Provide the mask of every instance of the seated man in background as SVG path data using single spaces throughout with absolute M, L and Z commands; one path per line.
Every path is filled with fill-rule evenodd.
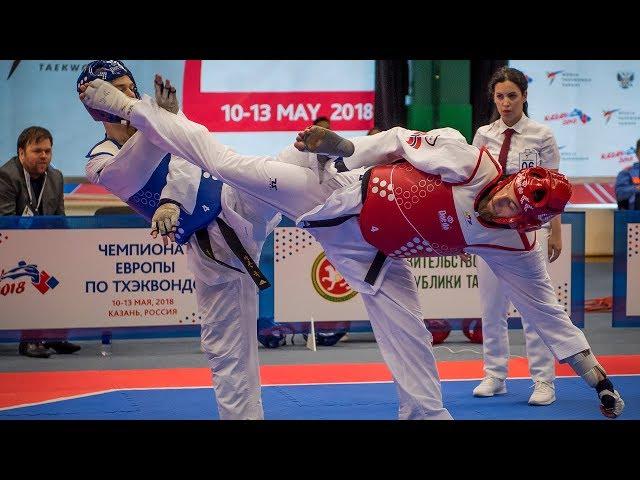
M 201 318 L 201 346 L 210 367 L 219 415 L 221 420 L 256 420 L 264 418 L 260 380 L 257 332 L 258 303 L 257 286 L 264 289 L 270 285 L 257 268 L 264 241 L 282 219 L 275 209 L 244 193 L 222 184 L 208 173 L 182 159 L 154 145 L 140 132 L 119 117 L 88 108 L 93 119 L 103 123 L 106 135 L 87 155 L 86 175 L 91 182 L 102 185 L 152 222 L 154 238 L 160 233 L 166 246 L 169 238 L 187 246 L 187 266 L 195 277 L 198 314 Z M 86 65 L 78 79 L 78 84 L 98 78 L 108 81 L 123 94 L 131 98 L 140 98 L 133 75 L 123 63 L 117 60 L 98 60 Z M 175 88 L 169 83 L 155 78 L 155 102 L 161 107 L 177 115 L 179 106 Z
M 623 412 L 624 402 L 591 350 L 584 333 L 574 325 L 560 305 L 542 259 L 534 229 L 562 212 L 571 195 L 571 187 L 565 176 L 541 167 L 528 168 L 502 180 L 502 167 L 487 151 L 468 144 L 462 134 L 446 127 L 428 132 L 415 132 L 398 127 L 374 135 L 347 140 L 328 130 L 314 125 L 299 133 L 294 145 L 274 158 L 240 155 L 218 141 L 205 127 L 163 110 L 148 100 L 127 98 L 107 82 L 95 80 L 80 87 L 80 98 L 87 106 L 126 117 L 155 144 L 194 163 L 234 187 L 265 201 L 309 230 L 323 248 L 327 258 L 354 290 L 361 293 L 378 345 L 397 386 L 400 400 L 399 418 L 451 419 L 442 402 L 440 385 L 430 336 L 424 323 L 413 275 L 404 259 L 425 256 L 448 256 L 471 252 L 482 256 L 501 282 L 518 310 L 535 320 L 535 329 L 560 363 L 566 363 L 596 391 L 602 414 L 613 419 Z M 277 160 L 295 153 L 294 148 L 304 155 L 316 154 L 343 158 L 339 164 L 330 162 L 325 170 L 325 182 L 321 183 L 309 168 Z M 371 166 L 364 175 L 355 175 L 347 170 Z
M 31 126 L 22 131 L 17 140 L 17 154 L 0 167 L 0 215 L 9 216 L 65 215 L 64 205 L 63 176 L 61 171 L 51 166 L 53 141 L 51 133 L 45 128 L 38 126 Z M 78 351 L 81 347 L 65 340 L 43 341 L 42 332 L 36 331 L 23 331 L 19 348 L 19 354 L 36 358 L 48 358 L 53 353 L 69 354 Z
M 640 210 L 640 138 L 636 145 L 636 157 L 638 160 L 630 166 L 624 169 L 618 173 L 615 184 L 616 198 L 620 209 Z

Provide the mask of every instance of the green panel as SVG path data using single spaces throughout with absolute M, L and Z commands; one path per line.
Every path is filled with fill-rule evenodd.
M 446 60 L 440 62 L 440 103 L 445 104 L 468 104 L 470 99 L 470 62 L 466 60 Z
M 459 130 L 466 139 L 468 143 L 471 143 L 473 139 L 472 124 L 472 106 L 469 104 L 451 104 L 447 105 L 443 104 L 440 107 L 440 123 L 439 127 L 450 127 Z
M 432 91 L 433 69 L 432 60 L 421 60 L 412 62 L 413 82 L 413 103 L 423 105 L 432 103 Z
M 434 124 L 434 107 L 431 105 L 419 105 L 415 103 L 408 109 L 407 124 L 407 128 L 422 131 L 427 131 L 436 128 Z
M 470 62 L 466 60 L 413 60 L 412 65 L 412 101 L 408 108 L 407 126 L 412 129 L 424 131 L 448 126 L 459 130 L 470 143 L 472 139 L 472 120 L 470 100 Z

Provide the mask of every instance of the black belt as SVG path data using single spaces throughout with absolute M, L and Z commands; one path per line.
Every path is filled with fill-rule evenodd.
M 302 221 L 299 225 L 303 228 L 309 228 L 330 227 L 340 225 L 348 220 L 353 217 L 357 217 L 359 214 L 355 214 L 351 215 L 343 216 L 325 220 L 306 221 Z
M 254 282 L 261 291 L 272 286 L 243 246 L 235 231 L 219 217 L 215 219 L 225 241 L 234 254 L 242 263 Z M 243 273 L 241 270 L 215 258 L 212 250 L 208 233 L 205 227 L 195 232 L 196 238 L 201 249 L 205 255 L 217 263 L 236 271 Z
M 382 251 L 378 251 L 365 277 L 365 282 L 371 285 L 374 285 L 387 256 Z M 312 228 L 336 226 L 341 224 L 353 217 L 358 217 L 357 213 L 352 215 L 343 216 L 325 220 L 309 221 L 305 221 L 301 222 L 301 228 Z
M 387 257 L 388 256 L 379 250 L 376 255 L 365 277 L 364 281 L 370 285 L 374 285 L 382 267 Z

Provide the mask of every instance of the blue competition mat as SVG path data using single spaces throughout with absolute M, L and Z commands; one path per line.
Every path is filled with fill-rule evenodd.
M 24 407 L 0 410 L 0 420 L 213 420 L 218 418 L 212 388 L 160 389 L 122 390 Z M 607 420 L 599 411 L 597 398 L 594 390 L 586 386 L 581 378 L 556 378 L 556 402 L 549 406 L 539 407 L 528 406 L 527 401 L 532 391 L 530 379 L 507 379 L 508 394 L 489 398 L 474 398 L 471 393 L 479 381 L 443 381 L 442 386 L 445 405 L 455 419 L 474 420 Z M 397 418 L 397 394 L 393 383 L 368 383 L 364 384 L 337 384 L 270 386 L 263 387 L 263 402 L 266 419 L 289 420 L 390 420 Z M 625 400 L 625 410 L 618 420 L 640 420 L 640 375 L 610 376 Z

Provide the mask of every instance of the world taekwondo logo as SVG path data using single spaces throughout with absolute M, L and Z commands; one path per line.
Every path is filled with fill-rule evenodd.
M 0 295 L 5 296 L 10 293 L 22 293 L 25 284 L 24 280 L 18 282 L 16 288 L 16 280 L 26 277 L 30 282 L 40 293 L 45 294 L 50 290 L 55 288 L 60 282 L 54 277 L 43 270 L 39 270 L 36 264 L 27 264 L 24 260 L 20 260 L 17 266 L 6 271 L 3 268 L 0 272 L 0 283 L 5 282 L 0 289 Z
M 613 110 L 609 110 L 603 111 L 603 115 L 605 120 L 605 123 L 609 123 L 613 114 L 614 113 L 620 110 L 621 109 L 615 109 Z
M 349 300 L 358 294 L 353 290 L 342 276 L 329 261 L 326 257 L 324 253 L 320 253 L 314 262 L 311 271 L 311 277 L 314 288 L 319 295 L 325 299 L 332 302 L 341 302 Z
M 546 72 L 547 79 L 549 79 L 549 85 L 553 84 L 554 81 L 558 75 L 559 74 L 563 72 L 563 70 L 558 70 L 560 71 L 556 71 Z

